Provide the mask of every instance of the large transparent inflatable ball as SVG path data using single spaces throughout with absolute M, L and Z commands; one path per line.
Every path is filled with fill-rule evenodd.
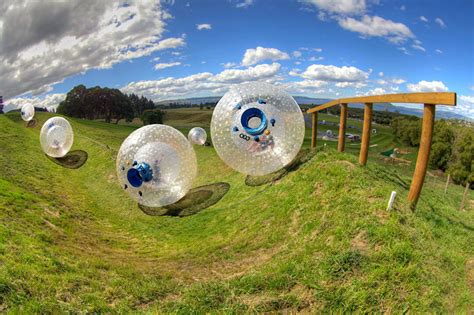
M 303 115 L 297 103 L 289 94 L 278 88 L 269 84 L 257 82 L 239 85 L 232 88 L 221 98 L 213 112 L 211 124 L 211 135 L 213 144 L 220 158 L 233 169 L 245 174 L 257 176 L 265 175 L 281 169 L 293 160 L 301 148 L 304 139 L 305 129 Z
M 65 156 L 69 151 L 72 146 L 74 137 L 72 128 L 69 122 L 65 118 L 61 117 L 52 117 L 45 122 L 42 127 L 40 134 L 40 141 L 42 149 L 47 155 L 55 158 L 59 158 Z
M 142 127 L 134 131 L 125 139 L 120 148 L 116 161 L 117 176 L 122 187 L 132 198 L 142 205 L 150 207 L 162 207 L 177 202 L 190 190 L 197 173 L 197 161 L 195 153 L 191 145 L 183 134 L 177 130 L 167 125 L 154 124 Z
M 207 139 L 207 135 L 206 131 L 202 128 L 198 127 L 195 127 L 191 129 L 188 134 L 188 139 L 191 144 L 202 145 L 204 145 L 205 144 Z
M 21 118 L 25 121 L 27 122 L 32 120 L 35 114 L 35 109 L 33 105 L 31 104 L 24 104 L 21 108 Z

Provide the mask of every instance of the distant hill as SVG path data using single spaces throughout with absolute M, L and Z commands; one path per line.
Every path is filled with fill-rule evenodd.
M 211 96 L 207 97 L 202 97 L 179 99 L 168 100 L 156 102 L 157 106 L 164 106 L 172 104 L 190 106 L 211 103 L 217 103 L 222 96 Z M 374 106 L 374 110 L 381 111 L 397 112 L 401 114 L 417 116 L 418 117 L 422 117 L 423 111 L 421 105 L 419 108 L 415 108 L 400 106 L 396 106 L 390 103 L 376 103 Z M 303 96 L 293 96 L 297 103 L 301 105 L 304 104 L 324 104 L 334 99 L 320 98 L 314 98 Z M 474 121 L 473 119 L 457 113 L 437 110 L 436 115 L 436 119 L 460 119 L 470 121 Z M 359 103 L 350 104 L 350 107 L 363 108 L 365 104 Z

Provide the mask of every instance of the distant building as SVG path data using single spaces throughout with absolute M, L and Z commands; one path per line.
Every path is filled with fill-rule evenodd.
M 3 114 L 4 103 L 3 102 L 3 96 L 0 96 L 0 114 Z

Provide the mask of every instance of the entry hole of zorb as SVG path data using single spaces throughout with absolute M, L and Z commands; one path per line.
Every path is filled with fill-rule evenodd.
M 260 109 L 256 108 L 250 108 L 245 110 L 241 117 L 241 122 L 242 126 L 248 134 L 253 135 L 258 135 L 263 133 L 267 126 L 267 120 L 265 114 Z

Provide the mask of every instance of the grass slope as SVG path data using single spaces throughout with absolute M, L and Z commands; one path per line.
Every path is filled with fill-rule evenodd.
M 171 312 L 183 313 L 281 311 L 316 311 L 468 312 L 474 308 L 474 211 L 457 211 L 463 189 L 454 185 L 444 196 L 442 180 L 429 176 L 416 212 L 412 213 L 405 202 L 411 174 L 410 170 L 379 164 L 378 154 L 373 155 L 367 167 L 358 167 L 356 155 L 338 153 L 330 148 L 320 152 L 307 164 L 272 185 L 249 187 L 244 184 L 245 176 L 230 170 L 210 147 L 197 147 L 199 174 L 194 186 L 224 181 L 231 185 L 229 192 L 215 205 L 193 216 L 185 217 L 151 217 L 143 214 L 118 186 L 115 174 L 115 155 L 122 141 L 136 127 L 70 119 L 76 135 L 73 148 L 88 151 L 90 160 L 79 170 L 63 169 L 43 156 L 39 144 L 39 129 L 50 114 L 38 113 L 39 124 L 34 128 L 26 128 L 17 113 L 0 116 L 0 310 L 11 312 Z M 385 212 L 386 203 L 392 189 L 397 191 L 396 211 Z

